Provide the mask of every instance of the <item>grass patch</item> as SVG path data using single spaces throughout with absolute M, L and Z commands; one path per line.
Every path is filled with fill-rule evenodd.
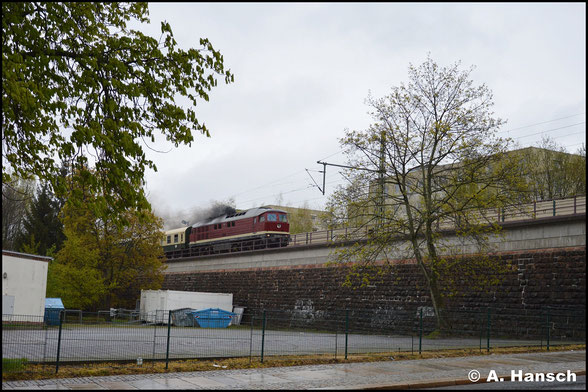
M 442 334 L 441 331 L 437 330 L 435 330 L 430 333 L 424 336 L 425 338 L 430 339 L 435 339 L 440 338 Z
M 413 360 L 433 358 L 445 358 L 497 354 L 547 352 L 545 347 L 535 347 L 522 347 L 492 348 L 489 354 L 484 349 L 481 353 L 479 348 L 430 351 L 426 351 L 421 354 L 408 352 L 371 353 L 367 354 L 350 354 L 346 361 L 342 355 L 335 358 L 333 354 L 325 355 L 290 356 L 273 356 L 264 358 L 264 363 L 260 362 L 259 358 L 243 358 L 175 360 L 169 362 L 169 368 L 165 370 L 165 361 L 145 361 L 140 367 L 134 363 L 103 362 L 99 363 L 73 364 L 60 363 L 59 374 L 55 374 L 55 366 L 46 364 L 27 364 L 25 371 L 5 373 L 3 359 L 3 381 L 102 376 L 180 372 L 208 371 L 213 370 L 246 369 L 308 365 L 385 361 L 390 360 Z M 551 346 L 550 351 L 585 350 L 586 344 L 574 345 Z
M 20 372 L 24 370 L 27 363 L 27 358 L 2 358 L 2 368 L 3 380 L 4 378 L 4 373 Z

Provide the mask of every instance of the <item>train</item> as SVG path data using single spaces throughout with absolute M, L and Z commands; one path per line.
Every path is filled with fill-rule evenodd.
M 286 211 L 267 207 L 258 207 L 242 211 L 226 214 L 199 222 L 192 225 L 165 231 L 161 244 L 167 259 L 199 256 L 215 254 L 281 247 L 287 246 L 290 241 L 288 215 Z

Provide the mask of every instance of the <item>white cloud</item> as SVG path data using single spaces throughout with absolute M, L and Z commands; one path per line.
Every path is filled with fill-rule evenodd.
M 585 4 L 575 3 L 518 4 L 356 3 L 236 3 L 224 4 L 202 3 L 150 3 L 151 35 L 159 36 L 159 20 L 169 21 L 179 45 L 184 48 L 197 47 L 200 37 L 207 37 L 224 56 L 225 65 L 235 73 L 235 82 L 229 85 L 219 84 L 210 94 L 210 101 L 199 104 L 197 113 L 211 131 L 211 139 L 196 134 L 192 148 L 182 147 L 165 154 L 149 153 L 159 167 L 158 173 L 148 173 L 146 180 L 154 207 L 182 211 L 208 206 L 211 200 L 226 200 L 234 195 L 238 208 L 247 208 L 260 203 L 273 203 L 281 192 L 285 202 L 301 206 L 306 199 L 313 208 L 320 208 L 327 199 L 315 188 L 308 188 L 312 181 L 304 169 L 322 170 L 316 161 L 332 155 L 327 161 L 344 164 L 338 142 L 345 129 L 363 129 L 371 123 L 364 102 L 369 90 L 376 97 L 389 93 L 391 87 L 406 81 L 408 63 L 419 65 L 429 53 L 438 64 L 449 65 L 461 59 L 463 69 L 476 65 L 472 77 L 476 84 L 484 83 L 494 92 L 496 116 L 510 120 L 505 130 L 585 112 Z M 548 133 L 565 146 L 585 141 L 585 124 Z M 514 131 L 509 136 L 520 137 L 531 133 L 585 121 L 585 115 Z M 327 170 L 327 194 L 340 179 L 334 167 Z M 539 140 L 538 136 L 519 139 L 527 145 Z M 165 143 L 157 143 L 157 148 L 165 148 Z M 317 172 L 313 174 L 317 180 L 323 180 Z

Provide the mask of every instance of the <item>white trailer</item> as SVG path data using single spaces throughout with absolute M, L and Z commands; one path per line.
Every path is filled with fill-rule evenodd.
M 210 308 L 218 308 L 232 312 L 233 308 L 233 293 L 216 293 L 164 290 L 141 290 L 140 307 L 141 320 L 152 323 L 162 323 L 167 324 L 169 311 L 184 308 L 191 308 L 195 310 L 200 310 Z
M 52 258 L 43 256 L 27 254 L 2 250 L 2 273 L 3 277 L 2 286 L 2 321 L 9 321 L 13 319 L 11 315 L 17 316 L 34 316 L 31 321 L 43 322 L 43 318 L 45 313 L 45 302 L 47 283 L 48 266 Z

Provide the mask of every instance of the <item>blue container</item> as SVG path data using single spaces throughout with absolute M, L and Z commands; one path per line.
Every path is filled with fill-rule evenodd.
M 59 316 L 61 311 L 65 309 L 63 304 L 61 298 L 45 298 L 45 305 L 44 322 L 48 325 L 59 325 Z
M 201 328 L 227 328 L 236 314 L 219 308 L 210 308 L 206 309 L 189 312 L 193 315 L 194 319 Z

